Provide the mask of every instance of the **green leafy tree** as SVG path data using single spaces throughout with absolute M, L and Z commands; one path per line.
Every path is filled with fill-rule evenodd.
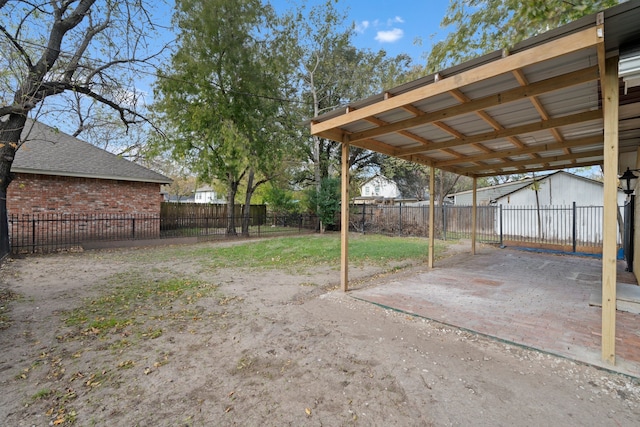
M 340 190 L 341 180 L 338 178 L 324 178 L 321 182 L 320 189 L 312 188 L 308 190 L 307 202 L 308 208 L 311 212 L 317 215 L 320 221 L 320 232 L 324 233 L 326 226 L 334 225 L 336 220 L 336 215 L 340 210 L 341 201 Z
M 314 117 L 382 91 L 386 87 L 394 86 L 397 77 L 406 71 L 410 63 L 410 58 L 405 55 L 390 58 L 384 50 L 374 52 L 370 50 L 356 48 L 353 44 L 354 30 L 353 26 L 346 23 L 346 15 L 338 9 L 336 0 L 328 0 L 324 3 L 313 7 L 308 11 L 301 7 L 297 13 L 297 37 L 299 45 L 299 79 L 303 105 L 300 115 L 307 118 Z M 341 155 L 338 142 L 309 135 L 306 130 L 306 154 L 312 167 L 311 173 L 300 174 L 299 181 L 313 182 L 318 190 L 322 180 L 329 177 L 332 172 L 339 169 Z M 364 169 L 373 165 L 379 165 L 382 158 L 379 154 L 351 146 L 349 162 L 352 170 Z
M 178 47 L 171 59 L 171 63 L 160 73 L 156 88 L 154 109 L 166 125 L 166 138 L 158 138 L 153 142 L 159 149 L 168 151 L 175 159 L 188 163 L 202 181 L 209 182 L 216 179 L 224 183 L 227 189 L 228 235 L 236 235 L 235 212 L 235 199 L 241 185 L 246 184 L 242 229 L 244 234 L 248 234 L 250 201 L 255 189 L 271 179 L 287 149 L 284 144 L 292 142 L 290 122 L 293 118 L 283 104 L 290 95 L 288 73 L 294 69 L 290 61 L 293 45 L 286 22 L 278 19 L 271 7 L 257 0 L 177 0 L 174 21 L 179 30 Z
M 447 13 L 441 22 L 441 27 L 452 27 L 446 38 L 435 44 L 428 55 L 427 66 L 429 72 L 437 71 L 489 52 L 497 50 L 508 49 L 517 43 L 523 40 L 570 22 L 588 14 L 594 13 L 617 4 L 619 0 L 577 0 L 573 1 L 561 0 L 529 1 L 513 0 L 451 0 Z
M 269 209 L 274 216 L 286 215 L 297 212 L 299 208 L 299 204 L 295 200 L 292 192 L 272 183 L 266 187 L 267 188 L 263 196 L 264 203 L 268 203 Z
M 37 2 L 0 0 L 0 223 L 0 253 L 6 253 L 9 248 L 6 206 L 6 193 L 12 179 L 10 171 L 16 153 L 24 142 L 21 138 L 28 117 L 41 120 L 47 113 L 54 120 L 71 123 L 77 114 L 85 120 L 94 115 L 91 106 L 101 105 L 114 112 L 125 127 L 145 120 L 140 110 L 136 85 L 141 79 L 141 74 L 156 66 L 158 52 L 149 48 L 156 32 L 153 18 L 153 4 L 144 0 L 128 1 L 90 0 L 56 0 Z M 83 130 L 79 119 L 78 130 Z

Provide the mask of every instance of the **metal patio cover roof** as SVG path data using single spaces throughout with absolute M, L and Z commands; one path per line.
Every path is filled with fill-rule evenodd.
M 618 55 L 620 49 L 630 45 L 640 45 L 640 1 L 633 0 L 517 44 L 508 54 L 496 52 L 398 87 L 348 106 L 314 118 L 311 124 L 312 134 L 463 175 L 479 177 L 598 165 L 603 163 L 603 115 L 599 80 L 603 72 L 605 58 Z M 619 152 L 635 152 L 640 144 L 640 87 L 629 88 L 626 95 L 620 79 Z

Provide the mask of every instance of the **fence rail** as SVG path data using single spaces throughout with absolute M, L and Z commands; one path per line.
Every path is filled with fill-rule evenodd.
M 569 251 L 593 251 L 602 247 L 603 206 L 579 206 L 575 204 L 568 206 L 483 206 L 477 206 L 477 217 L 476 238 L 482 242 L 556 246 Z M 395 235 L 429 236 L 428 224 L 429 206 L 405 206 L 401 205 L 353 205 L 350 209 L 350 230 L 365 233 L 377 233 Z M 435 236 L 445 240 L 471 237 L 472 229 L 472 206 L 443 205 L 435 207 L 434 214 Z M 622 243 L 620 237 L 618 232 L 618 243 Z
M 88 242 L 97 242 L 156 239 L 182 237 L 196 237 L 200 240 L 229 237 L 226 216 L 222 217 L 199 216 L 173 217 L 165 218 L 159 215 L 148 215 L 142 214 L 130 215 L 88 214 L 68 215 L 64 214 L 37 214 L 35 215 L 9 215 L 9 233 L 12 253 L 29 253 L 50 252 L 58 250 L 79 247 Z M 254 237 L 279 234 L 293 234 L 317 230 L 317 217 L 310 215 L 288 215 L 282 216 L 265 214 L 250 217 L 249 236 Z M 238 220 L 235 232 L 241 236 L 241 224 Z
M 160 215 L 112 215 L 90 214 L 69 215 L 63 214 L 9 215 L 9 233 L 12 253 L 48 252 L 82 246 L 88 242 L 194 237 L 201 240 L 229 237 L 226 211 L 200 211 L 192 210 Z M 522 207 L 477 206 L 477 240 L 483 242 L 505 244 L 544 245 L 575 252 L 598 252 L 602 246 L 602 224 L 603 208 L 599 206 L 573 206 Z M 349 226 L 351 231 L 404 236 L 429 236 L 429 206 L 389 206 L 355 205 L 350 208 Z M 281 215 L 267 214 L 266 209 L 256 208 L 250 218 L 248 236 L 257 237 L 269 235 L 313 232 L 319 229 L 317 217 L 307 214 Z M 435 208 L 435 237 L 446 240 L 472 237 L 472 206 L 446 206 Z M 241 235 L 241 220 L 237 217 L 235 233 Z

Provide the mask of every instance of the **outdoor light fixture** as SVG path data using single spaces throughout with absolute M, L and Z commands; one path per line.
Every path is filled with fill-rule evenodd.
M 623 190 L 625 194 L 629 195 L 634 192 L 636 183 L 638 178 L 633 172 L 639 169 L 630 170 L 627 166 L 627 170 L 619 178 L 623 185 Z

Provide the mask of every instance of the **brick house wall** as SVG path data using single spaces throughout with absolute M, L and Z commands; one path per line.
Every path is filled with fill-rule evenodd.
M 42 175 L 18 173 L 8 188 L 7 197 L 7 207 L 9 215 L 41 214 L 45 213 L 66 214 L 160 214 L 161 197 L 160 192 L 160 184 L 140 182 Z
M 156 238 L 160 236 L 160 209 L 162 200 L 159 183 L 72 177 L 17 173 L 7 192 L 7 209 L 8 213 L 11 245 L 14 252 L 39 252 L 80 245 L 85 241 L 121 240 L 145 238 Z

